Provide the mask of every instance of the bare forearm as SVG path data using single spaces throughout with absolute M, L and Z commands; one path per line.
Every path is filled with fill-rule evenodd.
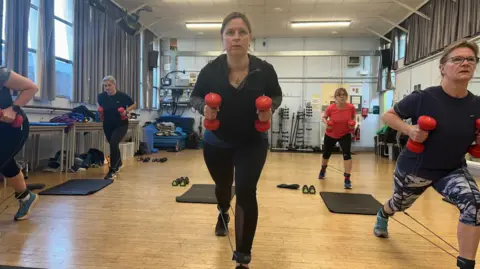
M 134 104 L 128 107 L 127 110 L 128 111 L 130 112 L 131 111 L 135 109 L 136 109 L 136 105 L 134 102 Z
M 405 134 L 409 133 L 408 132 L 409 124 L 405 123 L 400 117 L 393 113 L 387 112 L 382 117 L 382 119 L 386 125 L 387 124 L 390 127 L 396 130 Z
M 33 98 L 38 90 L 39 89 L 33 88 L 32 89 L 28 89 L 21 91 L 20 92 L 16 99 L 14 103 L 14 105 L 20 106 L 24 106 L 30 102 Z

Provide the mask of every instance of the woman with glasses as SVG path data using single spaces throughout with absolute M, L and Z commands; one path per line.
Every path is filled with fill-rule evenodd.
M 476 183 L 468 171 L 465 156 L 473 142 L 480 145 L 480 137 L 476 128 L 476 120 L 480 118 L 480 99 L 467 89 L 469 83 L 473 77 L 478 61 L 479 48 L 477 44 L 463 40 L 451 45 L 445 50 L 440 61 L 441 85 L 428 88 L 422 91 L 415 91 L 407 96 L 382 116 L 383 121 L 392 128 L 408 135 L 410 145 L 403 150 L 397 160 L 394 176 L 394 188 L 392 198 L 379 210 L 374 228 L 374 234 L 378 237 L 387 238 L 388 234 L 387 226 L 389 217 L 396 212 L 407 210 L 426 189 L 432 187 L 441 195 L 456 205 L 460 212 L 457 234 L 459 249 L 459 255 L 457 259 L 457 266 L 462 269 L 473 269 L 475 265 L 475 259 L 480 237 L 480 193 Z M 418 124 L 425 126 L 423 122 L 430 123 L 431 128 L 424 128 L 432 131 L 422 130 Z M 412 119 L 413 125 L 406 124 L 403 119 Z
M 323 123 L 327 126 L 324 138 L 324 144 L 321 170 L 318 179 L 325 179 L 326 171 L 331 154 L 337 142 L 339 143 L 343 154 L 345 172 L 344 173 L 344 189 L 352 189 L 350 176 L 352 167 L 351 152 L 351 143 L 352 141 L 351 134 L 355 126 L 354 121 L 356 112 L 354 105 L 347 103 L 348 95 L 347 90 L 343 88 L 339 88 L 334 92 L 335 99 L 335 103 L 331 104 L 326 110 L 322 119 Z

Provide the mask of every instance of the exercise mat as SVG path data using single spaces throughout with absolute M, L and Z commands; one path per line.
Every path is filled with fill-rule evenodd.
M 180 196 L 176 196 L 176 201 L 180 203 L 194 203 L 213 204 L 217 204 L 217 200 L 215 194 L 215 185 L 209 184 L 193 184 L 190 189 Z M 235 194 L 235 188 L 236 187 L 232 186 L 232 191 L 231 200 Z
M 114 182 L 112 180 L 96 179 L 72 179 L 61 184 L 46 190 L 39 193 L 41 195 L 90 195 L 95 193 L 109 185 Z
M 320 192 L 320 195 L 324 201 L 328 209 L 333 213 L 346 214 L 374 215 L 376 215 L 382 204 L 378 201 L 371 195 L 367 194 L 344 193 L 324 192 Z

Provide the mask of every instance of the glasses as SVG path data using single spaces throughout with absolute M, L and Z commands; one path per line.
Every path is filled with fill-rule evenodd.
M 457 65 L 462 64 L 463 64 L 466 59 L 468 63 L 472 65 L 475 65 L 479 63 L 479 58 L 477 57 L 466 57 L 456 56 L 458 57 L 453 57 L 449 59 L 452 63 Z
M 337 94 L 336 97 L 345 97 L 348 95 L 344 94 Z

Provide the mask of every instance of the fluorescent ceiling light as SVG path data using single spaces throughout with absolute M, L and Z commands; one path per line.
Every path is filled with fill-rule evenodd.
M 324 27 L 348 27 L 351 23 L 351 21 L 292 21 L 290 23 L 293 28 L 305 28 Z
M 186 22 L 186 27 L 192 29 L 200 29 L 198 28 L 205 29 L 220 29 L 222 24 L 223 23 L 213 22 Z

